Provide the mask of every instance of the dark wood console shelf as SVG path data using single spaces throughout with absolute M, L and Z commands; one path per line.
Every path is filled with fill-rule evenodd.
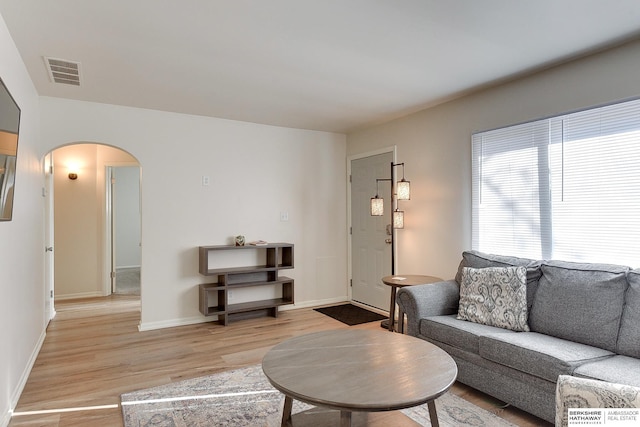
M 223 325 L 227 325 L 230 320 L 252 317 L 266 314 L 277 318 L 279 306 L 290 304 L 294 304 L 294 280 L 288 277 L 279 276 L 279 270 L 294 268 L 294 245 L 289 243 L 271 243 L 266 245 L 228 246 L 230 245 L 199 246 L 199 273 L 205 276 L 217 276 L 217 282 L 199 285 L 199 304 L 200 312 L 206 316 L 217 316 L 217 321 Z M 246 251 L 248 250 L 256 251 L 256 255 L 260 258 L 264 258 L 259 265 L 224 268 L 209 268 L 209 260 L 212 252 L 223 251 Z M 235 288 L 241 288 L 267 286 L 279 286 L 281 290 L 281 297 L 270 299 L 230 304 L 230 291 Z

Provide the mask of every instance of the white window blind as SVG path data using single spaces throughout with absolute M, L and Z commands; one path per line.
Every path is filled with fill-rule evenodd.
M 636 100 L 486 132 L 474 134 L 472 138 L 473 193 L 472 198 L 472 248 L 486 252 L 535 258 L 624 264 L 640 268 L 640 100 Z

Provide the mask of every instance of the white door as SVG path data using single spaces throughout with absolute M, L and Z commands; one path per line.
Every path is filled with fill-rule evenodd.
M 391 245 L 389 240 L 390 236 L 387 232 L 387 226 L 390 222 L 391 194 L 390 181 L 380 181 L 376 187 L 376 179 L 390 179 L 390 166 L 393 160 L 393 152 L 388 152 L 358 159 L 351 160 L 351 197 L 352 255 L 352 300 L 384 310 L 389 310 L 390 292 L 390 287 L 382 283 L 381 278 L 391 274 Z M 384 216 L 370 216 L 370 198 L 375 196 L 376 192 L 384 199 Z

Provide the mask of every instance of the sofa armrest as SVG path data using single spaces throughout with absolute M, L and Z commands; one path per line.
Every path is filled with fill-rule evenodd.
M 573 408 L 640 408 L 640 388 L 626 385 L 564 375 L 560 375 L 556 387 L 556 427 L 566 427 L 568 424 L 568 409 Z
M 399 306 L 400 312 L 407 315 L 407 334 L 417 336 L 420 319 L 431 316 L 454 314 L 458 312 L 459 290 L 459 284 L 454 280 L 449 280 L 434 283 L 400 288 L 398 292 L 397 297 L 397 302 Z

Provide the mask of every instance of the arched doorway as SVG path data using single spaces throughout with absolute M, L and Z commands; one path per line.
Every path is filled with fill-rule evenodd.
M 136 248 L 130 248 L 126 263 L 129 272 L 137 270 L 138 284 L 137 292 L 128 283 L 126 293 L 141 296 L 139 276 L 141 254 L 140 217 L 140 164 L 136 158 L 122 149 L 104 144 L 90 143 L 76 143 L 53 149 L 45 158 L 45 169 L 48 173 L 47 205 L 52 213 L 46 215 L 49 226 L 49 240 L 51 272 L 48 279 L 49 295 L 52 299 L 76 299 L 109 296 L 114 290 L 118 291 L 117 280 L 118 255 L 116 239 L 129 241 Z M 138 213 L 133 220 L 136 224 L 120 224 L 116 215 L 122 211 L 122 206 L 115 208 L 117 188 L 114 181 L 118 179 L 119 171 L 128 177 L 129 187 L 124 187 L 128 197 L 122 200 L 135 204 L 129 209 L 129 219 L 132 211 Z M 137 171 L 137 180 L 131 180 L 132 168 Z M 118 231 L 121 225 L 128 230 L 124 235 Z M 51 317 L 56 313 L 51 308 Z

